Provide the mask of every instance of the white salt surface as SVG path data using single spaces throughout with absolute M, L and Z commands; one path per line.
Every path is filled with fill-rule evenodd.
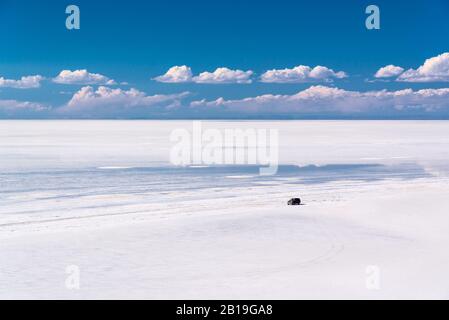
M 176 128 L 192 128 L 188 121 L 0 121 L 0 298 L 69 298 L 95 298 L 212 299 L 216 298 L 247 299 L 351 298 L 362 299 L 404 298 L 449 299 L 449 197 L 448 164 L 449 156 L 449 121 L 369 121 L 203 122 L 206 128 L 277 128 L 280 136 L 280 168 L 277 175 L 263 178 L 253 174 L 253 168 L 238 167 L 217 169 L 205 166 L 189 168 L 171 168 L 168 163 L 170 131 Z M 67 287 L 69 265 L 79 269 L 79 289 Z M 286 200 L 299 194 L 304 206 L 286 206 Z

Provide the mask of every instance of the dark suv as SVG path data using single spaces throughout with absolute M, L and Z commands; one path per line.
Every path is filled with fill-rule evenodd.
M 293 198 L 288 201 L 288 205 L 300 205 L 301 203 L 301 202 L 300 198 Z

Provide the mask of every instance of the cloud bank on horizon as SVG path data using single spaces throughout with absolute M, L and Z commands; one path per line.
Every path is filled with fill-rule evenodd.
M 204 71 L 194 75 L 191 68 L 185 65 L 171 67 L 166 73 L 152 78 L 156 82 L 172 87 L 178 84 L 215 85 L 222 84 L 245 85 L 270 83 L 287 84 L 310 83 L 309 87 L 292 94 L 280 94 L 270 93 L 237 99 L 228 99 L 224 97 L 209 99 L 199 97 L 193 92 L 183 91 L 171 94 L 149 94 L 134 88 L 125 89 L 117 87 L 118 83 L 110 77 L 99 73 L 91 73 L 87 69 L 63 70 L 53 77 L 45 77 L 41 75 L 24 76 L 17 80 L 0 77 L 0 88 L 39 90 L 47 80 L 57 85 L 80 86 L 65 103 L 58 105 L 12 99 L 0 99 L 0 118 L 90 118 L 94 119 L 109 118 L 193 118 L 197 117 L 218 118 L 267 118 L 271 117 L 300 118 L 424 118 L 442 118 L 449 119 L 449 88 L 436 88 L 388 90 L 349 90 L 338 88 L 338 81 L 347 80 L 352 77 L 345 71 L 335 71 L 328 67 L 299 65 L 293 68 L 273 69 L 262 72 L 259 76 L 253 71 L 220 67 L 212 71 Z M 442 83 L 449 82 L 449 51 L 428 59 L 415 69 L 389 64 L 378 69 L 374 74 L 375 79 L 406 83 Z
M 426 89 L 415 91 L 408 89 L 393 91 L 384 90 L 363 92 L 347 90 L 319 85 L 309 88 L 292 95 L 274 95 L 270 94 L 237 100 L 226 100 L 222 98 L 212 101 L 193 101 L 190 107 L 206 109 L 219 109 L 227 111 L 244 111 L 248 113 L 275 114 L 316 115 L 322 114 L 339 115 L 373 115 L 382 113 L 399 115 L 404 112 L 421 113 L 432 113 L 449 114 L 449 88 L 437 89 Z
M 167 118 L 203 117 L 216 116 L 220 118 L 255 118 L 259 116 L 289 118 L 342 118 L 379 118 L 383 115 L 389 118 L 407 118 L 415 116 L 428 118 L 445 116 L 449 118 L 449 88 L 413 90 L 409 89 L 393 91 L 382 90 L 362 92 L 346 90 L 327 86 L 317 85 L 290 95 L 275 95 L 269 94 L 235 100 L 228 100 L 221 98 L 212 101 L 202 100 L 187 101 L 190 93 L 148 95 L 136 89 L 123 90 L 118 88 L 114 89 L 102 86 L 96 90 L 90 86 L 86 86 L 77 91 L 65 105 L 54 108 L 37 103 L 8 100 L 0 100 L 0 115 L 10 117 L 32 115 L 38 118 L 85 118 L 94 119 L 127 118 L 150 118 L 170 114 Z
M 133 88 L 126 90 L 118 88 L 112 89 L 101 85 L 97 90 L 90 86 L 85 86 L 75 93 L 67 104 L 55 110 L 59 116 L 72 117 L 76 117 L 82 115 L 82 117 L 103 118 L 124 117 L 143 117 L 149 112 L 155 109 L 169 110 L 181 106 L 181 100 L 190 93 L 184 92 L 177 94 L 163 95 L 165 94 L 150 95 Z

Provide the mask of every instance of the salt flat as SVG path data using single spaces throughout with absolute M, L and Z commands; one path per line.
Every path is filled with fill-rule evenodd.
M 277 175 L 263 178 L 246 166 L 218 169 L 209 167 L 171 168 L 168 162 L 170 130 L 190 127 L 190 121 L 0 121 L 0 298 L 194 298 L 278 299 L 313 298 L 354 298 L 361 299 L 426 298 L 447 299 L 449 295 L 449 256 L 446 249 L 449 244 L 449 186 L 447 160 L 449 156 L 449 121 L 294 121 L 204 122 L 205 126 L 217 128 L 239 127 L 277 128 L 280 136 L 280 167 Z M 67 288 L 67 266 L 78 266 L 80 274 L 79 290 Z M 299 194 L 306 205 L 288 208 L 286 200 Z

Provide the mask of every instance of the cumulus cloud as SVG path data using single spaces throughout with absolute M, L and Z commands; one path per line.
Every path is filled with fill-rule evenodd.
M 0 118 L 20 118 L 39 117 L 39 114 L 43 114 L 51 109 L 47 106 L 46 105 L 34 102 L 23 101 L 11 100 L 0 100 Z
M 338 88 L 320 85 L 315 85 L 291 95 L 280 95 L 268 94 L 233 100 L 222 98 L 210 101 L 204 99 L 190 102 L 187 98 L 188 93 L 148 95 L 141 91 L 132 88 L 128 90 L 101 86 L 96 89 L 90 86 L 85 86 L 76 92 L 67 103 L 62 106 L 53 108 L 39 103 L 13 100 L 0 100 L 0 118 L 144 118 L 159 117 L 190 118 L 194 117 L 209 118 L 219 118 L 223 117 L 238 118 L 268 118 L 273 117 L 302 118 L 394 118 L 398 119 L 411 118 L 449 118 L 449 88 L 412 90 L 408 89 L 392 91 L 385 90 L 369 91 L 351 91 Z
M 263 73 L 260 79 L 261 82 L 270 83 L 295 83 L 318 82 L 329 82 L 335 79 L 341 79 L 347 77 L 346 73 L 342 71 L 336 72 L 329 68 L 322 66 L 317 66 L 313 68 L 308 66 L 300 65 L 290 69 L 275 69 L 267 71 Z
M 39 75 L 33 75 L 31 76 L 25 76 L 18 80 L 6 79 L 4 77 L 0 77 L 0 87 L 5 87 L 23 89 L 35 88 L 39 88 L 41 84 L 39 83 L 45 78 Z
M 163 75 L 154 78 L 156 81 L 168 83 L 185 83 L 189 82 L 211 84 L 224 84 L 228 83 L 243 84 L 247 84 L 252 83 L 252 77 L 254 72 L 250 70 L 245 71 L 237 69 L 233 70 L 226 67 L 221 67 L 212 72 L 203 72 L 196 76 L 193 76 L 191 67 L 185 66 L 175 66 L 171 68 Z M 329 68 L 322 66 L 317 66 L 313 68 L 301 65 L 291 69 L 273 70 L 266 71 L 260 78 L 260 82 L 273 83 L 294 83 L 317 82 L 330 82 L 334 79 L 341 79 L 347 77 L 346 73 L 342 71 L 336 72 Z
M 396 77 L 400 75 L 400 74 L 404 72 L 404 69 L 401 67 L 392 65 L 388 65 L 386 66 L 381 68 L 376 72 L 375 77 L 376 78 L 387 78 Z
M 85 86 L 75 93 L 66 106 L 62 107 L 59 111 L 62 113 L 77 115 L 83 117 L 122 116 L 127 117 L 146 116 L 149 107 L 154 108 L 160 107 L 168 109 L 177 107 L 181 105 L 181 100 L 189 94 L 187 92 L 176 94 L 165 95 L 159 94 L 150 96 L 140 91 L 133 88 L 127 90 L 123 90 L 119 88 L 113 89 L 107 87 L 101 86 L 96 90 L 90 86 Z
M 406 71 L 399 76 L 397 80 L 405 82 L 449 82 L 449 52 L 447 52 L 434 57 L 430 58 L 425 61 L 423 65 L 416 69 L 410 69 Z
M 191 107 L 203 110 L 211 110 L 235 113 L 244 113 L 280 115 L 290 115 L 325 116 L 360 115 L 368 117 L 381 117 L 392 114 L 407 116 L 414 113 L 443 112 L 449 115 L 449 88 L 437 89 L 427 89 L 416 91 L 409 89 L 394 91 L 383 90 L 363 92 L 346 90 L 319 85 L 311 87 L 292 95 L 273 95 L 269 94 L 237 100 L 227 100 L 220 98 L 214 101 L 201 100 L 192 102 Z
M 247 84 L 252 83 L 251 76 L 253 75 L 253 71 L 249 70 L 248 71 L 236 70 L 232 70 L 226 67 L 217 68 L 214 72 L 202 72 L 197 76 L 192 78 L 193 81 L 197 83 L 220 84 L 230 83 Z
M 165 74 L 154 78 L 155 81 L 166 83 L 180 83 L 191 82 L 192 80 L 192 73 L 191 68 L 185 65 L 181 66 L 174 66 L 169 69 Z
M 0 109 L 5 110 L 15 110 L 19 109 L 26 110 L 32 110 L 39 111 L 46 110 L 49 108 L 44 105 L 39 103 L 24 101 L 10 100 L 0 100 Z
M 115 81 L 103 75 L 95 73 L 91 73 L 84 69 L 82 70 L 73 70 L 75 71 L 67 70 L 62 70 L 57 77 L 53 78 L 53 82 L 60 84 L 87 85 L 113 85 L 117 83 Z
M 233 70 L 225 67 L 218 68 L 213 72 L 203 72 L 196 76 L 194 76 L 190 67 L 184 65 L 182 66 L 176 66 L 172 67 L 163 75 L 159 76 L 153 79 L 159 82 L 170 83 L 185 83 L 192 82 L 196 83 L 213 84 L 221 84 L 232 83 L 243 84 L 252 82 L 251 77 L 253 73 L 252 71 Z

